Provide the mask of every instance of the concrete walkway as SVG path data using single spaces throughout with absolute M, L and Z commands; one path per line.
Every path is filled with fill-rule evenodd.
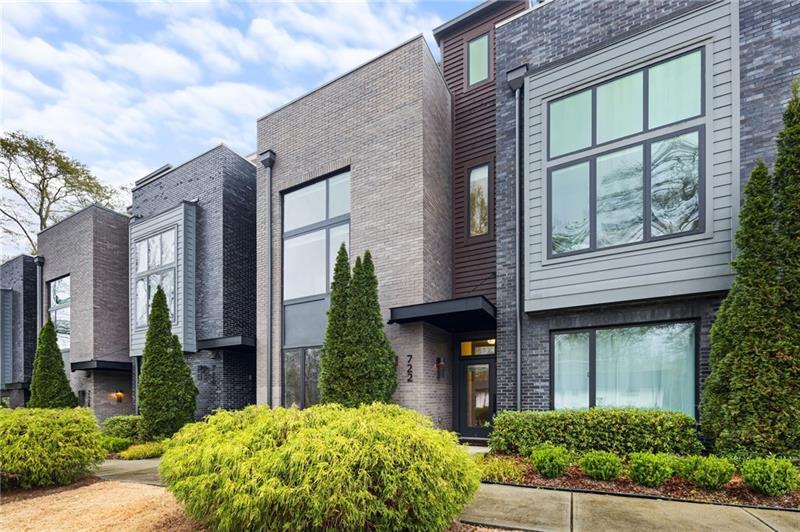
M 639 498 L 526 488 L 487 484 L 482 484 L 474 500 L 459 517 L 463 522 L 525 531 L 649 531 L 716 531 L 737 532 L 742 531 L 789 532 L 800 531 L 800 513 L 775 510 L 758 510 L 716 505 L 668 501 Z
M 762 532 L 800 532 L 800 512 L 749 509 L 727 506 L 668 501 L 620 496 L 603 495 L 486 484 L 482 484 L 473 501 L 460 516 L 461 521 L 472 524 L 526 531 L 613 531 L 617 532 L 636 531 L 658 532 L 691 531 Z M 99 467 L 96 476 L 108 480 L 156 485 L 162 485 L 158 475 L 159 458 L 143 460 L 108 460 Z
M 107 460 L 99 466 L 94 475 L 105 480 L 111 480 L 161 486 L 162 484 L 158 472 L 158 466 L 160 462 L 160 458 L 150 458 L 152 459 L 134 460 Z

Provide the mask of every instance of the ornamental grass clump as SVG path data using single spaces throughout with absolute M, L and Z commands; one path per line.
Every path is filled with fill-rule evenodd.
M 493 455 L 480 455 L 475 459 L 482 471 L 482 481 L 505 483 L 520 483 L 523 479 L 525 467 L 524 465 L 508 457 L 497 456 Z
M 3 488 L 14 486 L 24 488 L 69 484 L 85 476 L 106 456 L 97 422 L 91 410 L 83 408 L 63 409 L 18 408 L 14 409 L 0 409 L 0 480 Z
M 744 462 L 741 469 L 742 476 L 746 485 L 756 491 L 769 496 L 780 496 L 795 490 L 800 484 L 800 474 L 797 469 L 789 459 L 767 458 L 756 458 Z
M 154 458 L 162 456 L 164 449 L 163 442 L 155 441 L 132 445 L 125 450 L 119 453 L 119 458 L 125 460 L 136 460 Z
M 591 478 L 597 480 L 607 481 L 616 479 L 621 473 L 623 468 L 622 460 L 615 454 L 603 451 L 593 451 L 587 453 L 580 458 L 579 462 L 579 466 L 584 473 Z
M 671 461 L 671 457 L 663 454 L 645 453 L 632 453 L 629 459 L 629 470 L 630 478 L 635 482 L 641 485 L 649 487 L 656 487 L 660 486 L 673 475 L 673 471 Z
M 399 406 L 376 404 L 348 408 L 333 404 L 312 407 L 304 410 L 251 406 L 236 412 L 220 411 L 201 422 L 187 425 L 169 441 L 160 467 L 161 477 L 190 514 L 214 530 L 445 530 L 472 498 L 480 482 L 481 470 L 452 433 L 436 430 L 428 418 Z
M 542 445 L 533 451 L 531 455 L 531 460 L 536 470 L 545 478 L 555 478 L 563 475 L 570 463 L 570 454 L 566 448 L 560 446 Z

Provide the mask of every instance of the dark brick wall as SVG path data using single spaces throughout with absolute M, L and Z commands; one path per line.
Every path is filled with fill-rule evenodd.
M 0 265 L 0 288 L 12 290 L 13 336 L 13 346 L 12 383 L 29 383 L 31 376 L 36 344 L 36 267 L 32 256 L 20 255 Z M 12 402 L 12 406 L 21 406 L 24 401 L 24 392 L 15 390 L 8 393 Z
M 196 419 L 200 419 L 218 409 L 237 409 L 255 403 L 255 349 L 244 351 L 203 351 L 185 354 L 198 390 L 197 405 L 195 413 Z
M 498 319 L 498 409 L 516 408 L 515 330 L 517 317 L 515 305 L 514 166 L 514 94 L 507 86 L 505 73 L 525 63 L 531 72 L 608 45 L 705 3 L 692 0 L 666 0 L 611 2 L 596 0 L 577 2 L 555 0 L 496 29 L 497 108 L 496 212 Z M 743 183 L 757 158 L 774 159 L 774 137 L 779 129 L 782 105 L 789 98 L 789 80 L 800 72 L 800 5 L 796 3 L 745 0 L 740 3 L 741 151 L 741 178 Z M 524 315 L 522 319 L 523 383 L 523 408 L 547 408 L 549 404 L 549 330 L 573 325 L 590 326 L 629 322 L 691 317 L 699 319 L 702 325 L 700 357 L 701 377 L 707 375 L 708 329 L 721 297 L 716 296 L 690 300 L 683 298 L 532 316 Z

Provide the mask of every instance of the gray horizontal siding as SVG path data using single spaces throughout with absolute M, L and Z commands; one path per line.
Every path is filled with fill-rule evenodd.
M 725 290 L 730 286 L 731 239 L 739 203 L 738 178 L 732 170 L 739 167 L 738 158 L 732 147 L 738 143 L 738 132 L 733 128 L 738 121 L 738 68 L 737 51 L 738 15 L 728 2 L 718 2 L 572 62 L 529 76 L 525 86 L 527 146 L 525 150 L 527 185 L 525 190 L 526 280 L 526 312 Z M 547 258 L 546 122 L 547 102 L 551 99 L 647 64 L 661 57 L 700 46 L 705 48 L 705 116 L 691 123 L 705 126 L 705 231 L 701 234 L 560 258 Z M 665 131 L 686 128 L 685 123 Z
M 136 273 L 135 252 L 136 242 L 172 227 L 177 227 L 176 286 L 176 320 L 171 331 L 179 337 L 184 351 L 192 352 L 196 351 L 195 319 L 195 240 L 196 207 L 193 203 L 182 202 L 181 204 L 158 215 L 132 223 L 130 227 L 129 248 L 129 262 L 130 280 L 129 284 L 130 356 L 142 356 L 146 337 L 146 328 L 137 328 L 135 322 L 136 289 L 135 284 Z

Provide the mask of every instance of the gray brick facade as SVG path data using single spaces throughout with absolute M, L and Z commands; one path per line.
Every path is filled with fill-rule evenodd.
M 350 250 L 356 256 L 369 249 L 374 257 L 379 284 L 381 306 L 387 321 L 390 307 L 446 299 L 450 297 L 452 262 L 450 247 L 451 218 L 450 161 L 450 96 L 439 70 L 423 38 L 419 36 L 259 120 L 258 125 L 258 153 L 271 149 L 277 154 L 270 188 L 266 168 L 259 168 L 257 203 L 257 302 L 257 308 L 258 402 L 267 403 L 267 329 L 272 331 L 272 404 L 281 405 L 281 293 L 282 191 L 349 166 L 351 173 Z M 449 342 L 434 331 L 426 331 L 421 324 L 387 326 L 386 331 L 399 358 L 397 401 L 433 416 L 439 425 L 451 427 L 451 385 L 449 379 L 437 381 L 433 367 L 436 357 L 450 358 Z M 268 271 L 273 273 L 272 323 L 267 321 Z M 266 263 L 270 226 L 272 231 L 272 265 Z M 407 367 L 410 355 L 413 377 L 408 383 Z M 272 221 L 267 220 L 267 201 L 272 205 Z
M 196 204 L 194 294 L 194 332 L 198 343 L 221 338 L 244 337 L 251 343 L 255 335 L 255 270 L 253 264 L 255 253 L 255 207 L 256 169 L 252 164 L 224 145 L 220 145 L 152 179 L 144 179 L 134 188 L 131 212 L 138 222 L 152 218 L 186 201 Z M 219 408 L 239 408 L 255 402 L 254 348 L 243 346 L 234 351 L 202 350 L 185 354 L 199 391 L 196 417 L 200 418 Z
M 92 205 L 72 215 L 42 232 L 38 235 L 38 251 L 44 262 L 42 269 L 43 290 L 41 303 L 44 320 L 48 319 L 49 294 L 48 283 L 68 275 L 70 279 L 70 347 L 63 352 L 66 369 L 74 392 L 84 399 L 84 404 L 92 407 L 99 418 L 132 412 L 130 371 L 71 370 L 71 364 L 95 362 L 128 363 L 128 306 L 127 275 L 128 217 L 100 206 Z M 122 390 L 124 398 L 120 404 L 112 394 Z
M 712 2 L 683 1 L 609 2 L 594 0 L 579 3 L 556 0 L 537 7 L 496 29 L 497 158 L 496 207 L 498 322 L 498 409 L 516 409 L 515 329 L 517 317 L 515 305 L 515 236 L 514 141 L 515 105 L 513 93 L 507 85 L 505 73 L 523 64 L 532 72 L 569 61 L 654 27 L 681 14 Z M 780 115 L 783 104 L 788 99 L 791 79 L 800 73 L 800 56 L 793 52 L 800 46 L 800 6 L 787 2 L 746 1 L 739 3 L 740 126 L 740 145 L 733 148 L 740 151 L 740 182 L 744 183 L 756 159 L 774 160 L 774 138 L 781 126 Z M 685 296 L 581 309 L 522 315 L 522 409 L 544 409 L 550 407 L 550 332 L 561 328 L 598 326 L 675 319 L 696 319 L 700 324 L 699 357 L 700 380 L 708 374 L 709 329 L 722 293 L 690 298 Z
M 3 330 L 3 335 L 10 334 L 9 338 L 3 338 L 4 346 L 4 359 L 0 365 L 10 362 L 10 368 L 2 367 L 2 374 L 11 377 L 7 382 L 4 378 L 0 392 L 0 397 L 6 398 L 10 407 L 23 406 L 27 397 L 31 376 L 36 345 L 36 269 L 33 256 L 20 255 L 0 265 L 0 289 L 6 290 L 11 301 L 10 330 Z M 10 353 L 5 353 L 6 347 L 10 347 Z

